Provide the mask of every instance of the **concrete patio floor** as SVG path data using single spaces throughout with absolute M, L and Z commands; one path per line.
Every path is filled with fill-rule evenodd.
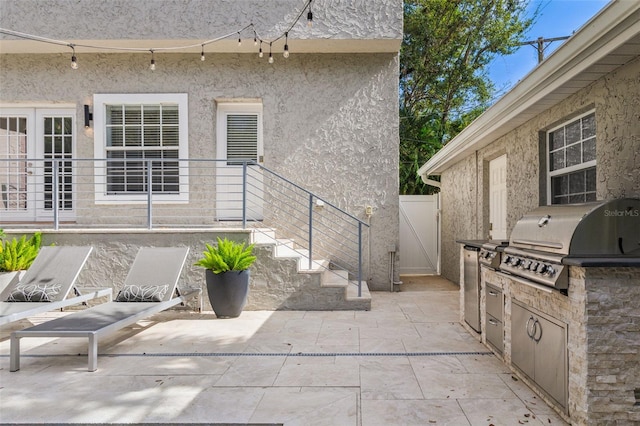
M 212 312 L 196 313 L 181 311 L 166 312 L 122 330 L 99 344 L 98 372 L 87 372 L 87 348 L 85 339 L 22 339 L 21 371 L 9 373 L 9 332 L 67 313 L 51 313 L 3 327 L 0 336 L 0 423 L 179 423 L 319 425 L 561 425 L 566 423 L 522 382 L 514 378 L 507 368 L 459 325 L 458 286 L 438 277 L 405 278 L 400 293 L 373 292 L 371 312 L 246 311 L 237 319 L 217 319 Z

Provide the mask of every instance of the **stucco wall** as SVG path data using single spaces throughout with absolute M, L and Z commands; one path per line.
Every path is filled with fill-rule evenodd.
M 292 23 L 306 3 L 304 0 L 271 0 L 267 2 L 258 0 L 164 0 L 142 1 L 118 0 L 77 0 L 71 1 L 49 0 L 1 0 L 0 5 L 0 27 L 51 38 L 70 40 L 139 40 L 208 40 L 237 30 L 252 22 L 260 37 L 267 39 L 280 36 Z M 402 2 L 398 0 L 389 1 L 339 0 L 313 0 L 312 5 L 314 23 L 312 32 L 306 28 L 306 12 L 291 33 L 291 38 L 308 39 L 402 39 Z M 242 38 L 253 39 L 253 32 L 247 31 Z M 0 34 L 0 39 L 8 37 Z
M 442 173 L 442 275 L 455 282 L 460 281 L 459 253 L 454 240 L 461 239 L 489 239 L 488 174 L 486 170 L 490 160 L 506 152 L 507 158 L 507 229 L 509 234 L 522 215 L 540 205 L 540 199 L 545 197 L 539 178 L 545 174 L 540 171 L 540 133 L 545 131 L 583 112 L 595 109 L 596 123 L 597 199 L 610 199 L 624 197 L 640 197 L 640 59 L 636 59 L 585 88 L 482 149 L 460 161 Z M 481 194 L 476 200 L 471 193 Z
M 0 85 L 0 102 L 17 106 L 61 102 L 76 105 L 77 117 L 82 117 L 82 104 L 91 104 L 94 93 L 187 93 L 189 114 L 189 158 L 216 158 L 216 98 L 260 98 L 263 104 L 265 166 L 281 174 L 363 220 L 365 205 L 373 206 L 374 215 L 371 219 L 371 271 L 371 289 L 388 289 L 388 246 L 398 243 L 398 175 L 397 54 L 292 54 L 287 61 L 281 57 L 271 65 L 253 55 L 224 54 L 208 55 L 206 62 L 201 62 L 198 55 L 180 54 L 156 54 L 157 69 L 152 73 L 148 68 L 148 56 L 136 54 L 84 54 L 78 71 L 69 69 L 69 55 L 54 54 L 50 55 L 0 55 L 2 78 Z M 78 120 L 77 157 L 93 159 L 93 132 L 84 130 Z

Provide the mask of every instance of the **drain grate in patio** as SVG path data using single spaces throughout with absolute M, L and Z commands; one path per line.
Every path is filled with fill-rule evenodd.
M 205 353 L 201 352 L 187 353 L 127 353 L 99 354 L 99 356 L 110 357 L 266 357 L 339 357 L 343 356 L 347 357 L 414 357 L 437 356 L 459 356 L 494 355 L 489 351 L 472 351 L 470 352 L 410 352 L 406 353 L 400 352 L 370 352 L 366 353 L 348 352 L 320 353 L 258 353 L 236 352 L 211 352 Z M 70 356 L 70 354 L 53 354 L 49 355 L 43 354 L 26 354 L 21 357 L 39 357 Z M 79 356 L 85 356 L 88 354 L 76 354 Z M 1 355 L 6 357 L 9 355 Z

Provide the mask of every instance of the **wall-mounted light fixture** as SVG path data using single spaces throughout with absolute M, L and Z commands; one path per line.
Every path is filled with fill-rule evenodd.
M 94 120 L 93 119 L 93 115 L 89 110 L 89 105 L 84 104 L 84 124 L 85 128 L 89 128 L 90 126 L 90 121 Z

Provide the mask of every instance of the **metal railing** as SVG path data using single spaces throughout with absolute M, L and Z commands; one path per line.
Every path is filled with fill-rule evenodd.
M 155 229 L 180 228 L 224 228 L 234 227 L 275 230 L 277 239 L 290 238 L 292 247 L 308 261 L 308 268 L 320 267 L 348 270 L 351 279 L 358 281 L 360 297 L 363 274 L 363 252 L 366 223 L 337 206 L 273 171 L 249 160 L 179 159 L 143 159 L 139 158 L 99 159 L 56 158 L 44 159 L 2 158 L 0 165 L 0 228 L 66 229 L 109 228 Z

